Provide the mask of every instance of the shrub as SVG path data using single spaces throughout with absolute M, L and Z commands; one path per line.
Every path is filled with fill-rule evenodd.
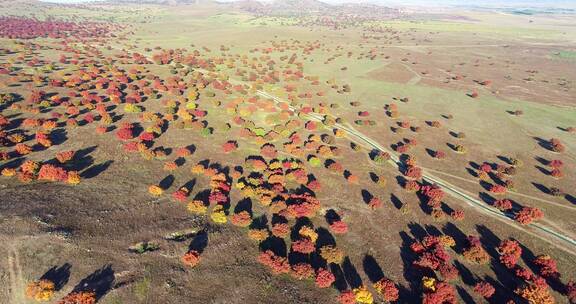
M 500 262 L 508 268 L 513 268 L 517 263 L 522 254 L 522 250 L 518 242 L 514 240 L 509 239 L 501 242 L 497 249 L 500 255 Z
M 77 292 L 73 292 L 67 295 L 56 304 L 92 304 L 96 303 L 96 295 L 94 292 L 90 291 L 81 291 Z
M 155 137 L 153 132 L 142 132 L 139 137 L 140 140 L 143 141 L 153 141 Z
M 183 187 L 172 193 L 172 197 L 175 201 L 183 203 L 185 202 L 189 194 L 189 190 L 187 188 Z
M 439 266 L 438 269 L 440 273 L 440 274 L 444 281 L 452 281 L 457 279 L 459 275 L 459 273 L 457 269 L 452 265 L 448 263 L 444 263 Z
M 420 190 L 420 186 L 419 185 L 416 181 L 412 180 L 405 182 L 404 188 L 409 192 L 416 192 Z
M 107 132 L 108 131 L 108 127 L 104 125 L 101 125 L 96 128 L 96 133 L 99 134 L 103 134 Z
M 330 287 L 335 280 L 335 276 L 332 273 L 332 272 L 325 268 L 320 268 L 316 273 L 315 283 L 317 287 L 322 288 L 326 288 Z
M 315 251 L 315 243 L 308 239 L 302 239 L 292 242 L 292 243 L 291 247 L 293 251 L 305 254 L 307 254 L 311 253 Z
M 339 303 L 342 304 L 356 304 L 356 299 L 354 294 L 353 291 L 349 290 L 345 290 L 347 291 L 342 291 L 338 298 Z
M 439 128 L 441 127 L 441 123 L 438 121 L 431 121 L 430 124 L 430 126 L 435 128 Z
M 41 180 L 51 181 L 54 182 L 59 181 L 63 182 L 67 181 L 68 177 L 68 176 L 67 172 L 63 169 L 49 164 L 43 164 L 38 173 L 38 179 Z
M 335 221 L 331 224 L 330 225 L 330 229 L 336 234 L 345 234 L 348 230 L 348 225 L 344 222 L 340 220 L 339 221 Z
M 81 179 L 79 173 L 76 171 L 69 171 L 67 175 L 67 183 L 71 185 L 75 185 L 79 184 Z
M 277 150 L 274 145 L 270 144 L 266 144 L 261 147 L 261 155 L 268 158 L 273 158 L 277 157 Z
M 458 302 L 456 294 L 454 287 L 445 282 L 436 282 L 433 289 L 429 289 L 424 295 L 423 299 L 422 304 L 455 304 Z
M 405 172 L 404 174 L 408 177 L 414 179 L 420 179 L 422 176 L 422 172 L 421 168 L 414 166 L 409 166 Z
M 322 258 L 323 258 L 329 263 L 339 264 L 343 260 L 344 254 L 340 249 L 335 247 L 331 245 L 327 245 L 320 248 L 320 254 Z
M 450 215 L 452 219 L 456 221 L 460 221 L 464 220 L 465 216 L 465 214 L 463 210 L 454 210 Z
M 190 156 L 192 153 L 189 148 L 185 147 L 181 147 L 177 149 L 176 150 L 176 156 L 181 157 L 183 157 Z
M 496 194 L 505 194 L 507 192 L 507 188 L 501 185 L 492 185 L 490 188 L 490 192 Z
M 314 156 L 311 156 L 308 160 L 308 161 L 312 167 L 319 167 L 321 164 L 321 160 L 318 158 Z
M 155 196 L 159 196 L 163 194 L 163 189 L 160 187 L 156 185 L 151 185 L 150 187 L 149 185 L 148 191 L 151 195 Z
M 73 151 L 64 151 L 56 154 L 56 158 L 59 162 L 63 164 L 71 160 L 74 156 L 75 152 Z
M 469 247 L 463 251 L 463 256 L 469 261 L 474 262 L 478 264 L 484 264 L 489 263 L 490 257 L 486 251 L 482 246 L 478 238 L 476 237 L 470 236 L 468 237 Z
M 492 204 L 498 209 L 504 212 L 512 209 L 512 203 L 510 200 L 506 199 L 499 199 L 501 200 L 497 200 Z
M 360 286 L 360 287 L 353 289 L 354 294 L 356 302 L 356 303 L 363 304 L 372 304 L 373 302 L 373 296 L 369 290 L 364 286 Z
M 284 238 L 288 236 L 290 232 L 290 226 L 286 223 L 276 223 L 272 225 L 272 234 L 277 237 L 282 238 Z
M 394 282 L 385 278 L 382 278 L 373 285 L 374 289 L 381 295 L 384 300 L 388 302 L 395 301 L 397 300 L 399 295 L 399 291 Z
M 285 257 L 276 256 L 270 249 L 266 251 L 261 253 L 258 257 L 258 261 L 263 264 L 269 267 L 273 274 L 279 274 L 286 273 L 290 272 L 290 265 Z
M 574 281 L 570 281 L 566 286 L 566 295 L 568 298 L 570 302 L 570 304 L 572 304 L 576 303 L 576 284 Z
M 42 280 L 34 281 L 29 283 L 26 289 L 26 296 L 31 299 L 38 301 L 49 301 L 54 295 L 55 289 L 55 285 L 52 281 L 45 279 L 40 279 Z
M 377 151 L 379 152 L 375 154 L 373 158 L 374 162 L 381 164 L 389 160 L 390 158 L 390 154 L 386 152 L 381 151 Z
M 129 140 L 133 139 L 133 132 L 131 128 L 123 128 L 125 127 L 121 128 L 116 132 L 116 137 L 121 140 Z
M 291 271 L 292 269 L 291 275 L 298 280 L 302 280 L 310 278 L 314 276 L 314 270 L 312 266 L 310 264 L 306 263 L 299 263 L 294 265 L 293 264 Z
M 474 292 L 481 296 L 485 298 L 489 298 L 495 293 L 495 289 L 490 283 L 483 281 L 476 283 L 474 287 Z
M 218 224 L 223 224 L 227 222 L 227 218 L 225 213 L 224 211 L 224 207 L 221 205 L 216 205 L 212 212 L 210 216 L 212 220 L 212 221 Z
M 563 175 L 562 171 L 558 168 L 554 168 L 550 173 L 550 176 L 555 177 L 553 178 L 559 179 L 563 177 Z
M 233 214 L 231 218 L 231 223 L 236 226 L 242 227 L 246 227 L 250 225 L 252 222 L 252 218 L 249 212 L 247 211 L 240 211 L 240 212 Z
M 177 163 L 173 161 L 168 161 L 170 162 L 165 162 L 163 168 L 166 171 L 173 171 L 177 169 L 178 167 Z
M 195 250 L 191 250 L 182 256 L 181 260 L 184 265 L 189 267 L 193 267 L 197 266 L 200 261 L 200 253 Z
M 11 177 L 16 175 L 16 169 L 12 168 L 3 168 L 1 172 L 1 175 L 5 177 Z
M 459 153 L 466 153 L 467 151 L 467 149 L 462 145 L 456 145 L 454 148 L 455 151 Z
M 535 220 L 541 219 L 544 215 L 542 211 L 539 209 L 535 207 L 523 207 L 519 212 L 515 214 L 515 220 L 520 223 L 520 224 L 525 225 L 529 224 Z
M 373 210 L 374 210 L 381 207 L 382 206 L 382 202 L 379 198 L 375 197 L 372 197 L 368 203 L 369 208 Z
M 193 200 L 187 204 L 187 209 L 192 213 L 201 215 L 206 213 L 207 211 L 207 207 L 204 202 L 203 202 L 199 200 Z
M 559 139 L 553 138 L 548 142 L 552 151 L 559 153 L 564 152 L 565 148 L 564 146 Z
M 544 286 L 536 284 L 527 284 L 527 285 L 517 289 L 515 292 L 529 303 L 548 304 L 554 304 L 555 301 L 553 297 L 550 293 L 548 288 L 544 284 Z
M 548 164 L 550 167 L 555 168 L 561 169 L 564 165 L 563 161 L 561 160 L 556 159 L 551 161 Z
M 358 176 L 355 175 L 350 173 L 350 174 L 347 175 L 346 179 L 348 182 L 349 183 L 353 184 L 357 184 L 359 183 L 359 179 Z
M 16 152 L 21 155 L 25 155 L 30 154 L 33 150 L 31 149 L 33 148 L 28 145 L 23 143 L 17 143 L 15 147 Z
M 551 187 L 549 190 L 550 195 L 555 196 L 560 196 L 564 195 L 563 191 L 560 189 L 555 187 Z
M 441 151 L 435 151 L 433 154 L 434 158 L 439 159 L 444 159 L 446 156 L 445 152 Z
M 307 226 L 303 226 L 298 232 L 298 234 L 302 237 L 307 238 L 314 243 L 316 243 L 316 241 L 318 238 L 318 233 L 311 227 Z
M 540 255 L 536 257 L 536 258 L 533 262 L 539 269 L 539 273 L 542 277 L 547 278 L 558 278 L 560 274 L 559 273 L 557 267 L 556 261 L 551 257 L 548 255 Z
M 229 153 L 237 149 L 238 147 L 238 145 L 236 141 L 228 141 L 222 145 L 222 149 L 224 153 Z
M 252 240 L 256 241 L 261 242 L 268 238 L 270 233 L 269 233 L 268 229 L 264 228 L 265 229 L 259 229 L 253 228 L 248 231 L 248 237 Z

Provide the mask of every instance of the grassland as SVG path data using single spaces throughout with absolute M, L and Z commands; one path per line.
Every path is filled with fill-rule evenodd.
M 405 190 L 403 165 L 373 162 L 370 155 L 372 147 L 352 136 L 334 136 L 339 127 L 313 117 L 332 117 L 392 151 L 396 143 L 412 139 L 418 142 L 407 154 L 427 173 L 436 175 L 490 206 L 490 198 L 509 198 L 517 205 L 540 208 L 546 215 L 537 224 L 575 240 L 576 140 L 568 128 L 576 125 L 576 69 L 572 42 L 565 38 L 575 30 L 546 16 L 519 16 L 480 12 L 451 12 L 468 18 L 458 21 L 432 19 L 375 21 L 340 29 L 308 23 L 309 19 L 278 17 L 259 17 L 218 3 L 170 6 L 158 5 L 31 6 L 39 15 L 109 21 L 126 26 L 120 37 L 71 42 L 80 60 L 93 58 L 105 78 L 135 68 L 141 77 L 154 74 L 165 84 L 174 76 L 200 92 L 196 104 L 206 115 L 196 119 L 212 129 L 212 135 L 177 126 L 182 112 L 171 118 L 166 105 L 170 100 L 185 104 L 187 97 L 166 91 L 138 103 L 146 113 L 161 114 L 167 125 L 154 139 L 150 150 L 171 151 L 191 144 L 193 151 L 176 170 L 167 172 L 164 163 L 177 159 L 174 152 L 149 160 L 124 151 L 123 143 L 113 137 L 125 121 L 149 127 L 139 114 L 126 111 L 123 103 L 105 102 L 114 118 L 114 131 L 97 135 L 97 122 L 71 128 L 62 119 L 56 133 L 62 142 L 11 162 L 0 162 L 0 170 L 26 160 L 47 162 L 58 152 L 74 150 L 78 155 L 74 165 L 84 179 L 77 185 L 37 181 L 22 183 L 15 178 L 0 178 L 0 236 L 7 246 L 0 248 L 0 259 L 9 266 L 0 270 L 0 303 L 30 303 L 23 295 L 26 284 L 43 276 L 50 267 L 71 264 L 71 271 L 61 274 L 67 280 L 56 296 L 70 294 L 86 281 L 103 291 L 97 303 L 334 303 L 341 292 L 364 285 L 377 297 L 371 284 L 383 277 L 393 280 L 400 291 L 400 303 L 418 303 L 427 291 L 421 285 L 422 274 L 411 265 L 416 258 L 409 245 L 427 235 L 449 235 L 457 245 L 447 250 L 459 275 L 453 280 L 459 302 L 478 303 L 486 301 L 472 291 L 477 280 L 490 281 L 498 291 L 488 303 L 502 303 L 509 299 L 524 301 L 513 290 L 519 279 L 501 264 L 496 248 L 503 239 L 514 238 L 524 249 L 518 265 L 539 272 L 533 261 L 536 255 L 549 254 L 558 263 L 563 284 L 575 277 L 576 248 L 568 242 L 563 243 L 532 226 L 496 217 L 458 198 L 447 195 L 442 202 L 442 217 L 434 218 L 422 196 Z M 214 181 L 209 174 L 191 174 L 192 166 L 209 162 L 217 172 L 228 175 L 240 165 L 243 179 L 263 175 L 246 165 L 248 157 L 258 155 L 263 144 L 275 144 L 280 159 L 303 163 L 307 173 L 323 185 L 313 194 L 322 204 L 318 216 L 290 221 L 291 226 L 303 222 L 320 232 L 329 230 L 328 211 L 339 213 L 349 229 L 344 235 L 322 234 L 319 242 L 333 242 L 346 253 L 342 262 L 323 265 L 338 276 L 331 288 L 317 288 L 312 278 L 297 280 L 288 274 L 274 275 L 255 258 L 267 247 L 267 241 L 255 242 L 246 236 L 257 224 L 244 228 L 215 222 L 211 217 L 188 212 L 185 206 L 169 196 L 182 186 L 189 190 L 189 201 L 211 191 Z M 1 93 L 15 93 L 27 100 L 31 92 L 26 85 L 34 73 L 53 78 L 80 74 L 85 69 L 70 63 L 56 63 L 63 51 L 53 39 L 33 39 L 42 49 L 15 43 L 15 39 L 2 39 L 1 48 L 11 50 L 0 55 L 2 64 L 13 64 L 28 73 L 2 77 Z M 509 167 L 511 157 L 523 161 L 514 176 L 502 176 L 515 184 L 503 197 L 492 193 L 476 175 L 482 162 Z M 174 49 L 210 63 L 207 68 L 194 65 L 161 64 L 151 60 L 155 54 Z M 15 124 L 29 118 L 49 119 L 49 112 L 64 112 L 68 109 L 54 105 L 37 113 L 23 109 L 3 107 L 1 113 Z M 294 136 L 339 150 L 339 154 L 326 157 L 313 148 L 300 155 L 284 147 Z M 464 256 L 468 235 L 478 236 L 490 259 L 486 265 L 472 262 Z M 271 228 L 274 216 L 261 198 L 252 197 L 252 221 Z M 245 197 L 238 178 L 230 179 L 227 215 L 230 219 Z M 194 247 L 202 232 L 209 236 L 201 249 L 201 263 L 192 268 L 183 265 L 180 257 Z M 60 65 L 54 74 L 25 66 L 32 56 Z M 141 254 L 132 253 L 127 248 L 143 240 L 157 243 L 161 249 Z M 564 178 L 558 179 L 549 176 L 546 160 L 562 159 Z M 328 170 L 322 162 L 334 159 L 359 180 L 351 183 L 345 174 Z M 278 138 L 242 137 L 242 129 L 278 131 Z M 300 109 L 309 105 L 314 113 L 280 117 L 288 105 Z M 566 148 L 562 154 L 549 151 L 546 145 L 550 138 L 558 138 Z M 221 91 L 213 86 L 216 80 L 244 85 L 245 92 L 230 88 Z M 567 301 L 561 286 L 551 283 L 550 291 L 559 304 Z M 258 97 L 272 105 L 251 112 L 249 98 Z M 167 239 L 168 235 L 193 229 L 195 236 L 179 241 Z M 324 263 L 316 252 L 313 259 L 286 252 L 292 263 L 301 260 Z M 191 81 L 195 72 L 213 83 L 205 87 Z M 159 185 L 167 192 L 159 196 L 150 196 L 149 185 Z M 239 148 L 226 154 L 221 150 L 224 144 L 232 139 Z M 152 61 L 145 65 L 132 62 L 136 51 Z M 465 211 L 464 221 L 449 217 L 453 210 Z M 385 106 L 396 105 L 399 117 L 391 118 Z M 278 72 L 277 81 L 262 81 L 267 72 Z M 3 5 L 0 11 L 5 15 L 23 11 Z M 44 84 L 43 88 L 61 95 L 73 88 L 55 89 Z M 398 126 L 401 121 L 421 128 L 416 132 Z M 370 196 L 381 199 L 380 208 L 370 208 Z M 277 96 L 281 103 L 263 98 L 259 91 Z M 445 160 L 431 157 L 433 151 L 446 151 Z M 281 124 L 295 120 L 299 126 L 287 130 Z M 288 72 L 301 71 L 305 77 L 290 79 Z M 456 153 L 451 146 L 465 145 L 467 153 Z M 323 164 L 315 167 L 308 160 L 317 155 Z M 242 80 L 251 72 L 258 74 L 258 81 Z M 550 187 L 562 189 L 563 195 L 551 196 Z M 289 180 L 285 186 L 295 193 L 297 183 Z M 362 119 L 374 121 L 372 126 L 355 124 Z M 94 86 L 89 90 L 102 95 L 109 93 Z M 374 175 L 388 182 L 384 186 L 375 182 Z M 317 123 L 317 129 L 303 127 L 311 122 Z M 241 100 L 231 113 L 228 105 Z M 441 123 L 439 128 L 429 126 L 433 120 Z M 24 126 L 7 129 L 12 134 Z M 292 242 L 299 237 L 288 236 L 285 241 Z M 105 58 L 118 58 L 113 65 Z M 427 272 L 441 280 L 443 275 Z M 463 131 L 465 139 L 454 136 Z

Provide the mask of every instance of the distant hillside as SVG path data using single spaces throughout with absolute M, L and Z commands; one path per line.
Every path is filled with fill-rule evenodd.
M 330 4 L 316 0 L 275 0 L 271 2 L 261 2 L 254 0 L 243 0 L 232 3 L 235 8 L 259 15 L 286 16 L 295 16 L 318 15 L 322 16 L 349 15 L 360 16 L 364 18 L 371 18 L 377 16 L 382 17 L 396 14 L 400 11 L 397 9 L 375 4 L 363 3 Z

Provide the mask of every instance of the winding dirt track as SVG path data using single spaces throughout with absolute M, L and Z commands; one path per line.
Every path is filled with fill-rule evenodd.
M 22 274 L 22 270 L 18 251 L 13 244 L 9 244 L 7 249 L 8 251 L 7 267 L 9 276 L 10 302 L 14 304 L 18 304 L 27 303 L 24 297 L 25 285 L 25 281 Z

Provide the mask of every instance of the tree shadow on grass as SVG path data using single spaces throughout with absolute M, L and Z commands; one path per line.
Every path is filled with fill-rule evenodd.
M 363 267 L 364 271 L 368 277 L 371 282 L 374 283 L 380 280 L 385 277 L 382 269 L 372 255 L 366 254 L 363 260 Z
M 82 280 L 74 287 L 73 292 L 91 291 L 95 293 L 97 302 L 100 299 L 109 292 L 112 287 L 115 280 L 114 270 L 110 264 L 108 264 L 92 273 L 87 277 Z
M 189 251 L 193 250 L 199 253 L 200 254 L 204 251 L 208 244 L 209 239 L 208 237 L 208 233 L 205 231 L 201 231 L 194 237 L 189 245 Z
M 59 267 L 55 266 L 50 269 L 45 273 L 44 273 L 40 279 L 45 279 L 50 281 L 54 283 L 56 292 L 60 290 L 68 283 L 70 275 L 70 270 L 73 265 L 66 263 Z
M 82 178 L 88 179 L 93 178 L 97 176 L 107 170 L 112 163 L 115 161 L 111 160 L 107 160 L 107 161 L 97 164 L 93 165 L 85 170 L 80 174 Z
M 349 258 L 350 257 L 345 257 L 345 258 L 342 264 L 342 268 L 347 282 L 353 289 L 362 286 L 362 280 L 359 274 Z

